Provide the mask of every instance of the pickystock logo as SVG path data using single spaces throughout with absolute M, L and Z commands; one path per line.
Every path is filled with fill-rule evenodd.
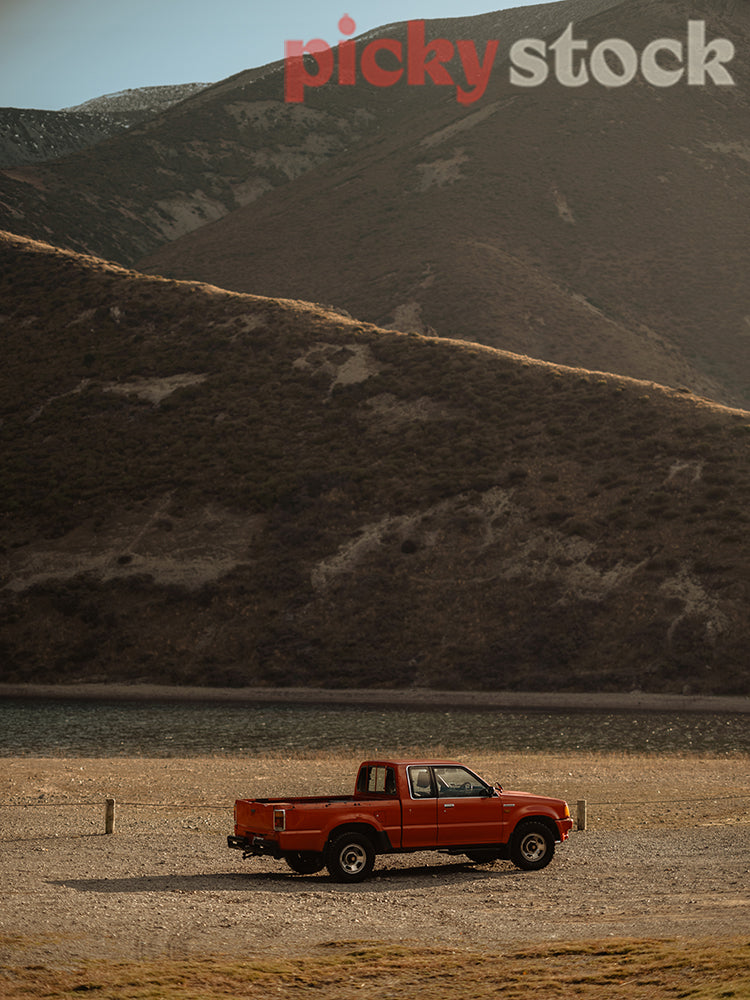
M 481 55 L 473 40 L 426 39 L 424 19 L 407 22 L 406 42 L 393 38 L 349 38 L 357 30 L 355 21 L 346 14 L 337 25 L 343 37 L 334 48 L 321 39 L 285 41 L 285 101 L 303 103 L 306 89 L 332 83 L 342 86 L 355 86 L 360 78 L 377 87 L 391 87 L 403 81 L 410 86 L 423 86 L 428 77 L 434 85 L 455 87 L 458 103 L 470 104 L 481 98 L 486 91 L 500 44 L 498 40 L 488 40 Z M 528 88 L 542 85 L 552 76 L 560 84 L 574 89 L 592 82 L 611 89 L 628 85 L 638 74 L 655 87 L 666 88 L 683 82 L 696 87 L 710 82 L 721 87 L 736 83 L 725 65 L 733 60 L 736 49 L 730 40 L 722 38 L 707 40 L 706 24 L 701 20 L 688 20 L 685 39 L 657 38 L 639 51 L 625 39 L 609 38 L 591 46 L 588 40 L 576 38 L 572 22 L 553 43 L 533 38 L 518 39 L 510 48 L 509 78 L 512 85 Z

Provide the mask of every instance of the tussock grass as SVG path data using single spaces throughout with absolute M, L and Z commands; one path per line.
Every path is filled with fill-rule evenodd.
M 86 996 L 139 1000 L 156 996 L 162 1000 L 211 1000 L 228 996 L 249 998 L 317 996 L 341 1000 L 357 997 L 426 1000 L 441 996 L 473 998 L 575 997 L 597 1000 L 625 994 L 633 1000 L 646 1000 L 655 996 L 704 1000 L 750 997 L 750 945 L 746 938 L 722 941 L 609 940 L 537 947 L 495 954 L 364 941 L 334 941 L 303 956 L 236 959 L 222 956 L 198 956 L 182 959 L 83 963 L 72 968 L 37 966 L 8 968 L 0 974 L 0 998 L 18 1000 L 32 995 L 53 1000 Z

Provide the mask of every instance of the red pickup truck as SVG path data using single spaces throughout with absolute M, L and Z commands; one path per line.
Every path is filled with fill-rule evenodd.
M 522 792 L 510 792 L 491 784 L 457 761 L 374 760 L 361 763 L 352 796 L 237 799 L 234 810 L 234 835 L 228 836 L 228 847 L 243 850 L 243 858 L 262 855 L 282 859 L 298 874 L 314 874 L 325 867 L 337 882 L 359 882 L 371 875 L 377 855 L 432 850 L 454 855 L 463 854 L 478 863 L 507 858 L 523 870 L 539 870 L 553 859 L 556 842 L 566 841 L 573 822 L 564 800 Z

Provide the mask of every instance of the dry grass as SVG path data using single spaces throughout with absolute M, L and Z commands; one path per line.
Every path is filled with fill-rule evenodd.
M 93 997 L 174 1000 L 203 1000 L 231 996 L 250 998 L 317 996 L 340 1000 L 356 997 L 426 1000 L 441 996 L 473 998 L 575 997 L 606 1000 L 617 994 L 640 1000 L 657 996 L 703 1000 L 750 997 L 750 947 L 746 938 L 722 941 L 689 942 L 649 940 L 598 941 L 493 954 L 354 941 L 332 942 L 304 958 L 266 960 L 255 956 L 241 961 L 215 956 L 181 960 L 164 959 L 110 963 L 88 962 L 67 970 L 41 966 L 8 968 L 0 976 L 0 996 L 5 1000 L 20 1000 L 29 996 L 52 998 Z

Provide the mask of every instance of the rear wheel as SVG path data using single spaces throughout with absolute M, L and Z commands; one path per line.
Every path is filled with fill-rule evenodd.
M 320 871 L 326 866 L 322 855 L 316 852 L 293 852 L 284 856 L 288 866 L 295 872 L 302 875 L 307 875 L 314 874 Z
M 555 842 L 554 836 L 544 823 L 536 821 L 528 821 L 519 824 L 511 838 L 510 849 L 510 859 L 519 868 L 525 870 L 539 870 L 547 866 L 554 856 Z
M 338 835 L 330 844 L 326 852 L 326 866 L 333 879 L 339 882 L 359 882 L 365 880 L 372 872 L 375 862 L 375 851 L 371 841 L 365 836 L 355 833 Z

